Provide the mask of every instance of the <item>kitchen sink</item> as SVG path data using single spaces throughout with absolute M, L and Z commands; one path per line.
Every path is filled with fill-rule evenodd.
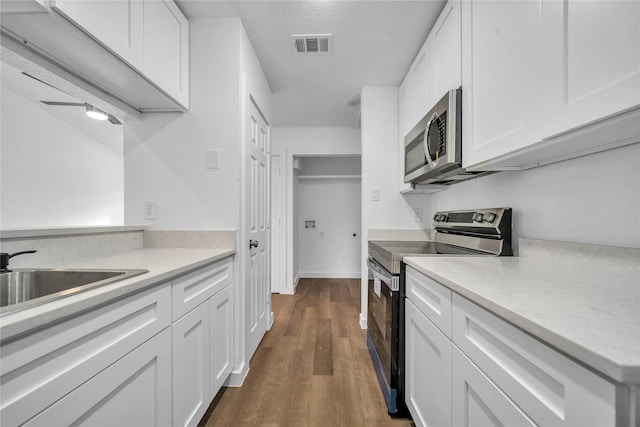
M 58 299 L 136 276 L 148 272 L 148 270 L 137 269 L 117 270 L 65 269 L 15 269 L 10 272 L 0 273 L 0 316 L 26 309 Z

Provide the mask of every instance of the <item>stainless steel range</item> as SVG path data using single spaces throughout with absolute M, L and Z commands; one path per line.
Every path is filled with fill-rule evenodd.
M 403 416 L 407 413 L 404 401 L 404 309 L 405 305 L 404 266 L 401 259 L 406 256 L 512 256 L 511 236 L 512 212 L 510 208 L 486 209 L 437 212 L 434 216 L 435 237 L 433 241 L 369 241 L 368 325 L 367 342 L 390 414 Z

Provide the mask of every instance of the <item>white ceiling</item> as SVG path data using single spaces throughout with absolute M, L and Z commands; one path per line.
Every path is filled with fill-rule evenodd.
M 359 106 L 345 106 L 344 99 L 359 98 L 363 86 L 399 86 L 411 63 L 445 4 L 446 0 L 408 1 L 368 1 L 364 0 L 322 1 L 303 0 L 291 1 L 237 1 L 177 0 L 178 5 L 189 19 L 200 17 L 240 17 L 270 85 L 272 93 L 273 125 L 287 127 L 359 126 Z M 327 34 L 333 34 L 333 53 L 322 55 L 297 55 L 289 38 L 294 34 Z

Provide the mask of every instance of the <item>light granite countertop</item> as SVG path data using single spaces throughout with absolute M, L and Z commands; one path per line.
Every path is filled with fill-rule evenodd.
M 636 249 L 613 248 L 524 240 L 520 242 L 521 253 L 519 257 L 405 257 L 405 263 L 486 309 L 587 366 L 621 383 L 640 384 L 640 251 Z
M 160 248 L 135 250 L 117 254 L 88 258 L 81 261 L 58 266 L 58 268 L 103 269 L 146 269 L 147 273 L 50 302 L 0 317 L 0 340 L 3 342 L 27 333 L 33 330 L 112 301 L 119 299 L 192 270 L 235 254 L 235 249 L 170 249 Z

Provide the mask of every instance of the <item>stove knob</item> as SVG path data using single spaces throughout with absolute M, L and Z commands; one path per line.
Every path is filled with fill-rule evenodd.
M 440 216 L 440 221 L 445 222 L 447 220 L 447 216 L 443 214 L 443 215 Z
M 484 217 L 482 213 L 481 213 L 475 212 L 472 217 L 473 221 L 478 222 L 482 222 Z
M 439 221 L 440 217 L 440 215 L 436 214 L 433 216 L 433 220 L 435 221 Z
M 491 223 L 496 219 L 497 215 L 494 213 L 488 213 L 487 215 L 486 213 L 485 220 L 486 222 Z

